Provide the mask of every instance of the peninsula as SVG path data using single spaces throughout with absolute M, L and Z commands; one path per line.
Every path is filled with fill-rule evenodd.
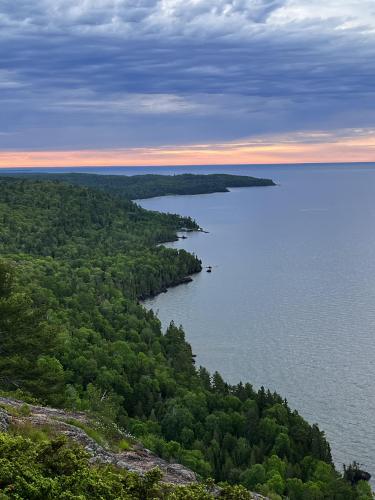
M 151 174 L 130 176 L 78 173 L 67 173 L 23 174 L 8 174 L 8 175 L 32 179 L 63 181 L 75 185 L 93 188 L 120 195 L 128 199 L 140 199 L 171 195 L 189 195 L 219 192 L 227 192 L 230 188 L 275 186 L 273 180 L 246 176 L 223 174 L 210 174 L 206 175 L 194 174 L 162 175 Z

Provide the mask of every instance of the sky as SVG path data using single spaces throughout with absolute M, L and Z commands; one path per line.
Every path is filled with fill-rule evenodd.
M 148 165 L 236 163 L 276 163 L 375 160 L 375 0 L 0 0 L 0 166 Z

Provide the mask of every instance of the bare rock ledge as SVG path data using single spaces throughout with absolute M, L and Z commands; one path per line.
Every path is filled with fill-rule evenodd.
M 117 453 L 111 451 L 100 445 L 81 428 L 66 422 L 74 420 L 88 426 L 93 422 L 84 412 L 70 412 L 60 409 L 31 405 L 27 405 L 28 415 L 22 415 L 21 409 L 26 404 L 22 401 L 9 398 L 0 397 L 0 432 L 6 432 L 10 424 L 16 424 L 20 425 L 28 423 L 36 427 L 43 427 L 47 426 L 56 432 L 80 444 L 91 456 L 91 463 L 110 464 L 142 475 L 158 466 L 163 473 L 163 482 L 178 485 L 187 485 L 198 481 L 194 472 L 180 464 L 168 462 L 158 457 L 139 443 L 135 445 L 133 449 Z M 253 500 L 269 500 L 260 495 L 253 493 Z

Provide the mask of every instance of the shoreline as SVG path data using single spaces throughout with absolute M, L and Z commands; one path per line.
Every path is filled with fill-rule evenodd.
M 144 305 L 145 301 L 152 299 L 159 295 L 163 293 L 167 293 L 168 292 L 170 288 L 174 288 L 181 285 L 186 284 L 188 284 L 194 281 L 192 277 L 193 276 L 202 272 L 202 268 L 200 271 L 197 271 L 191 274 L 174 281 L 172 283 L 167 286 L 163 287 L 157 291 L 146 295 L 142 295 L 137 298 L 138 303 Z
M 153 293 L 147 294 L 143 294 L 137 298 L 138 303 L 143 305 L 146 300 L 152 299 L 163 293 L 167 293 L 170 288 L 174 288 L 181 285 L 190 283 L 194 281 L 192 277 L 204 271 L 202 266 L 201 269 L 174 281 L 170 284 L 161 288 L 157 291 Z M 159 246 L 177 242 L 188 238 L 183 234 L 183 236 L 179 236 L 179 233 L 198 233 L 209 234 L 209 231 L 203 229 L 199 227 L 198 229 L 193 229 L 181 230 L 181 229 L 176 232 L 176 239 L 167 241 L 160 243 L 156 245 Z

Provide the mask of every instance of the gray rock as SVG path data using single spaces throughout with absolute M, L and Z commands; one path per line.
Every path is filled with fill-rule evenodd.
M 2 409 L 0 409 L 0 431 L 2 432 L 6 432 L 8 429 L 10 421 L 10 418 L 8 414 Z
M 81 412 L 71 412 L 63 410 L 33 405 L 28 405 L 29 415 L 23 415 L 19 410 L 26 404 L 22 401 L 9 398 L 0 397 L 0 432 L 6 432 L 10 423 L 29 423 L 36 427 L 43 427 L 47 425 L 55 431 L 80 444 L 91 456 L 90 463 L 110 464 L 141 475 L 157 467 L 163 472 L 163 482 L 178 485 L 186 485 L 198 482 L 194 472 L 180 464 L 167 462 L 154 454 L 149 450 L 143 447 L 141 443 L 136 443 L 131 450 L 118 453 L 113 452 L 100 445 L 86 433 L 83 429 L 68 422 L 75 420 L 88 426 L 93 423 L 86 414 Z M 220 488 L 216 486 L 211 493 L 216 497 L 220 497 Z M 253 500 L 270 500 L 260 495 L 253 493 Z M 7 407 L 14 411 L 7 411 Z
M 59 433 L 80 444 L 91 456 L 91 463 L 111 464 L 142 475 L 158 466 L 163 473 L 163 481 L 167 483 L 186 485 L 197 481 L 195 473 L 180 464 L 171 464 L 155 455 L 150 451 L 144 448 L 140 443 L 136 444 L 132 450 L 116 453 L 104 448 L 93 439 L 82 429 L 68 422 L 75 420 L 86 425 L 90 425 L 90 419 L 86 414 L 79 412 L 70 412 L 59 409 L 32 405 L 28 405 L 30 415 L 24 416 L 16 412 L 26 403 L 22 401 L 0 397 L 0 430 L 6 431 L 10 422 L 21 424 L 26 421 L 36 427 L 48 426 Z M 12 414 L 5 409 L 1 409 L 1 405 L 15 409 Z

